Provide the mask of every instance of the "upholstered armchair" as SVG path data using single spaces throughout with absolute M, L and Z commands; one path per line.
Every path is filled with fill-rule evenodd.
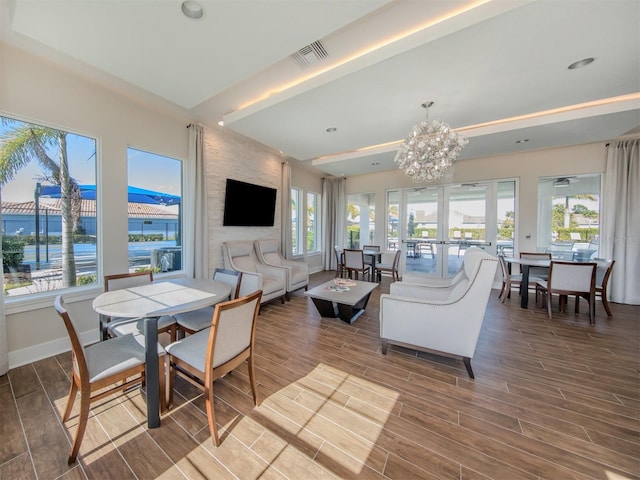
M 255 240 L 255 249 L 258 258 L 263 264 L 280 267 L 285 267 L 287 271 L 287 298 L 291 292 L 304 288 L 307 291 L 309 282 L 309 272 L 308 265 L 304 262 L 285 259 L 281 254 L 279 250 L 279 240 Z
M 466 278 L 464 271 L 464 262 L 469 260 L 478 255 L 482 256 L 485 252 L 481 248 L 475 247 L 469 247 L 466 251 L 459 269 L 454 275 L 445 277 L 435 277 L 431 275 L 419 272 L 405 272 L 402 277 L 402 282 L 408 284 L 413 284 L 431 287 L 449 287 L 456 284 L 465 278 Z
M 283 267 L 278 267 L 264 264 L 259 261 L 256 255 L 253 240 L 231 241 L 223 242 L 223 255 L 225 268 L 242 272 L 242 278 L 239 295 L 244 296 L 261 289 L 263 293 L 261 301 L 262 304 L 279 297 L 284 304 L 286 294 L 287 280 L 287 269 Z
M 468 251 L 464 258 L 462 278 L 452 285 L 435 287 L 397 282 L 390 284 L 390 294 L 380 295 L 380 335 L 382 339 L 382 353 L 386 355 L 388 343 L 396 344 L 419 350 L 424 349 L 461 357 L 470 377 L 474 378 L 471 362 L 480 332 L 498 263 L 497 258 L 481 251 L 470 256 Z

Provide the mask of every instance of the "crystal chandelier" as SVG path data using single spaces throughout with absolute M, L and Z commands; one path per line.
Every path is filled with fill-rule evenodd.
M 456 159 L 462 149 L 467 145 L 468 141 L 466 137 L 459 135 L 444 122 L 433 120 L 428 120 L 428 109 L 435 103 L 431 101 L 421 104 L 422 108 L 426 108 L 426 117 L 423 121 L 416 123 L 400 147 L 394 160 L 398 167 L 411 177 L 414 182 L 431 182 L 441 179 Z

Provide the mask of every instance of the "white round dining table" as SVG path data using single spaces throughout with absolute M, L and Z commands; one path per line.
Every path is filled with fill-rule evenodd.
M 214 305 L 229 298 L 231 287 L 224 283 L 207 279 L 191 279 L 182 278 L 162 281 L 155 281 L 147 284 L 105 292 L 95 298 L 92 304 L 94 310 L 100 314 L 113 317 L 136 318 L 145 318 L 144 326 L 146 359 L 147 406 L 147 421 L 149 429 L 160 427 L 159 396 L 159 379 L 157 341 L 158 341 L 157 324 L 158 318 L 165 315 L 173 315 Z

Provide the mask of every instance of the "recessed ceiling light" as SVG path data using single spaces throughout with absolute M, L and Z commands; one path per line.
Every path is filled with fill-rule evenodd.
M 370 164 L 373 166 L 377 166 L 381 164 L 378 162 L 374 162 Z
M 336 127 L 330 127 L 326 129 L 326 132 L 331 133 L 338 131 Z
M 224 122 L 225 121 L 221 120 L 219 122 L 218 120 L 218 125 L 220 126 L 224 126 Z
M 202 18 L 204 14 L 204 10 L 202 6 L 198 2 L 194 0 L 184 0 L 181 6 L 182 11 L 185 16 L 191 19 L 198 19 Z
M 589 57 L 575 62 L 568 66 L 568 69 L 576 69 L 581 68 L 590 64 L 596 59 L 592 57 Z
M 518 140 L 514 143 L 521 144 L 519 143 L 524 143 L 529 141 L 529 139 L 522 139 Z

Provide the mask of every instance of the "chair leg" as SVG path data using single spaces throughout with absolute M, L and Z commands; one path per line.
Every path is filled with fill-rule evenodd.
M 173 397 L 174 393 L 173 390 L 173 386 L 175 378 L 175 369 L 171 367 L 170 356 L 166 354 L 167 368 L 166 372 L 167 378 L 166 384 L 167 396 L 167 408 L 170 409 L 173 407 Z
M 74 379 L 72 378 L 66 407 L 62 419 L 65 423 L 69 418 L 71 412 L 75 401 L 78 389 Z
M 604 307 L 608 316 L 608 317 L 612 317 L 612 315 L 606 294 L 604 291 L 601 296 L 601 299 Z
M 215 416 L 214 400 L 213 383 L 212 381 L 210 384 L 205 387 L 205 401 L 206 409 L 208 420 L 212 441 L 217 448 L 220 444 Z
M 73 464 L 76 460 L 86 428 L 88 420 L 90 405 L 90 391 L 81 391 L 81 400 L 79 420 L 76 432 L 68 460 L 69 465 Z
M 382 354 L 386 355 L 387 353 L 388 346 L 388 342 L 386 339 L 382 339 L 382 343 L 381 348 Z
M 252 352 L 247 360 L 249 379 L 253 396 L 255 406 L 258 406 L 259 404 L 257 389 L 255 381 L 255 371 L 254 364 L 253 355 Z
M 552 296 L 550 292 L 548 291 L 544 293 L 546 298 L 547 308 L 548 318 L 551 319 L 552 319 L 551 299 Z

